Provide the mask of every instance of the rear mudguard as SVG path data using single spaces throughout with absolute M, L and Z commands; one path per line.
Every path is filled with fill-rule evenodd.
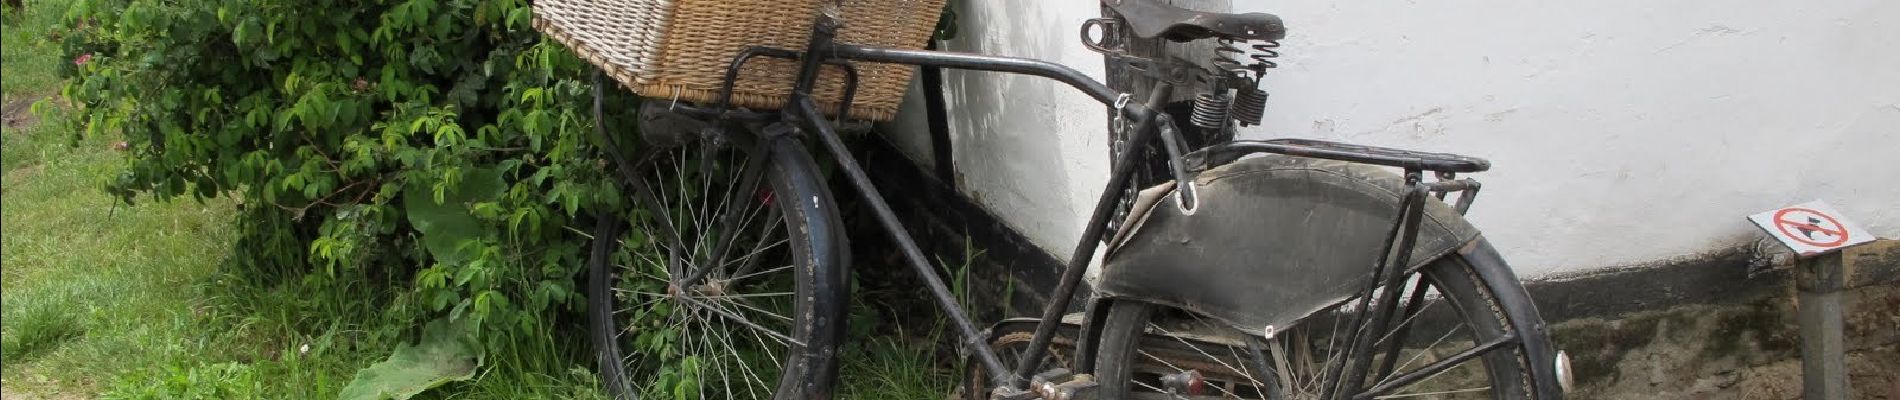
M 1173 183 L 1143 190 L 1097 270 L 1089 274 L 1098 297 L 1131 298 L 1196 312 L 1257 335 L 1271 327 L 1284 327 L 1344 300 L 1367 286 L 1396 217 L 1401 197 L 1406 190 L 1402 177 L 1382 167 L 1277 154 L 1240 160 L 1202 172 L 1194 179 L 1198 203 L 1192 211 L 1180 208 Z M 1442 201 L 1427 200 L 1425 218 L 1407 267 L 1424 265 L 1478 238 L 1478 231 Z

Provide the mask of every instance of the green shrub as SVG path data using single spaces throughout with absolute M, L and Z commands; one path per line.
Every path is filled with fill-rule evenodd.
M 159 199 L 233 197 L 240 203 L 239 238 L 226 268 L 253 285 L 297 285 L 306 293 L 333 293 L 349 299 L 308 299 L 310 310 L 345 302 L 381 315 L 377 335 L 411 337 L 422 322 L 441 316 L 474 319 L 489 355 L 514 353 L 524 337 L 546 337 L 574 327 L 584 303 L 576 285 L 586 252 L 586 228 L 595 211 L 626 208 L 593 147 L 589 67 L 530 28 L 530 7 L 523 0 L 82 0 L 73 5 L 63 39 L 70 81 L 63 94 L 78 106 L 74 129 L 88 135 L 122 135 L 129 148 L 128 164 L 106 189 L 130 202 L 147 194 Z M 564 373 L 566 366 L 544 365 L 539 370 Z

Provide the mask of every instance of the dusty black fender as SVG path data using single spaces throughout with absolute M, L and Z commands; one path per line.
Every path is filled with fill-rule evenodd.
M 1268 155 L 1236 161 L 1200 173 L 1193 182 L 1199 203 L 1192 211 L 1180 208 L 1172 183 L 1144 190 L 1122 226 L 1126 227 L 1111 242 L 1103 263 L 1089 276 L 1098 296 L 1108 298 L 1135 298 L 1197 312 L 1255 334 L 1270 326 L 1284 327 L 1349 297 L 1367 285 L 1396 216 L 1405 185 L 1401 176 L 1383 167 L 1301 157 Z M 1431 199 L 1411 259 L 1412 267 L 1431 262 L 1478 238 L 1478 231 L 1444 203 Z

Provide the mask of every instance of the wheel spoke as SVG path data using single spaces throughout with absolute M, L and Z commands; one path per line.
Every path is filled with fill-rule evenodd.
M 729 160 L 728 165 L 742 165 L 739 169 L 727 168 L 729 174 L 725 177 L 724 182 L 737 182 L 737 185 L 727 185 L 720 197 L 720 203 L 715 214 L 722 217 L 719 222 L 720 233 L 714 245 L 710 265 L 722 265 L 732 243 L 748 224 L 754 207 L 745 207 L 739 212 L 733 212 L 730 207 L 735 203 L 743 205 L 748 202 L 734 200 L 740 197 L 756 191 L 760 176 L 769 157 L 765 144 L 770 142 L 763 141 L 754 153 L 759 157 L 748 157 L 743 160 Z M 744 219 L 748 221 L 735 228 L 735 219 Z M 700 275 L 696 274 L 695 278 L 687 280 L 687 284 L 691 284 Z M 769 203 L 758 208 L 770 207 Z
M 731 355 L 737 362 L 740 368 L 740 376 L 745 379 L 743 386 L 746 390 L 748 396 L 753 399 L 762 398 L 757 391 L 759 388 L 771 388 L 751 366 L 750 363 L 745 361 L 743 355 L 739 354 L 736 346 L 732 342 L 730 332 L 722 329 L 718 333 Z M 728 398 L 732 395 L 729 391 Z
M 1412 343 L 1416 334 L 1407 332 L 1425 326 L 1440 326 L 1426 321 L 1451 312 L 1433 310 L 1451 294 L 1443 293 L 1436 283 L 1422 284 L 1426 277 L 1399 286 L 1402 315 L 1387 329 L 1371 335 L 1366 327 L 1342 328 L 1354 312 L 1338 308 L 1319 314 L 1258 345 L 1266 350 L 1260 357 L 1265 363 L 1256 368 L 1247 364 L 1237 349 L 1211 350 L 1183 338 L 1188 336 L 1168 329 L 1174 325 L 1152 324 L 1148 328 L 1172 338 L 1215 364 L 1251 381 L 1260 391 L 1250 393 L 1265 396 L 1269 387 L 1261 381 L 1273 380 L 1283 396 L 1296 399 L 1320 395 L 1329 384 L 1328 371 L 1350 361 L 1345 359 L 1352 351 L 1346 344 L 1355 333 L 1366 335 L 1378 351 L 1369 354 L 1385 372 L 1372 376 L 1367 386 L 1377 390 L 1356 394 L 1356 398 L 1406 398 L 1448 396 L 1474 392 L 1486 392 L 1498 386 L 1486 379 L 1489 375 L 1479 370 L 1479 380 L 1469 380 L 1467 372 L 1446 373 L 1478 355 L 1509 344 L 1491 341 L 1448 359 L 1434 359 L 1424 367 L 1415 367 L 1426 354 L 1469 335 L 1478 335 L 1465 323 L 1452 324 L 1441 333 L 1429 337 L 1430 343 Z M 1209 324 L 1204 316 L 1188 313 L 1190 323 Z M 1420 344 L 1425 348 L 1409 354 L 1394 349 L 1409 349 Z M 1412 387 L 1420 393 L 1412 393 L 1404 387 Z M 1159 355 L 1143 352 L 1149 359 Z M 1236 366 L 1229 359 L 1243 361 Z M 1351 304 L 1354 300 L 1348 299 L 1341 304 Z
M 1159 394 L 1164 394 L 1171 398 L 1186 400 L 1186 398 L 1164 389 L 1155 387 L 1136 379 L 1133 383 L 1144 388 Z
M 698 166 L 697 173 L 691 176 L 691 181 L 698 183 L 703 190 L 697 191 L 707 195 L 700 200 L 708 203 L 701 206 L 711 206 L 710 202 L 719 201 L 710 196 L 713 179 L 713 166 L 719 145 L 715 141 L 707 145 L 697 146 L 700 154 L 696 159 Z M 710 222 L 707 216 L 713 212 L 712 207 L 701 207 L 701 214 L 696 214 L 695 222 Z M 684 183 L 688 179 L 682 179 Z M 701 227 L 703 233 L 705 228 Z
M 772 361 L 777 369 L 783 370 L 784 366 L 783 359 L 778 356 L 773 350 L 776 346 L 768 343 L 758 331 L 754 330 L 747 330 L 751 335 L 753 342 L 757 344 L 758 348 L 766 352 L 767 359 Z M 782 346 L 784 343 L 780 343 Z
M 732 330 L 737 329 L 731 325 L 732 320 L 721 320 L 720 329 L 713 330 L 715 335 L 721 340 L 734 360 L 738 361 L 739 366 L 742 371 L 741 375 L 747 379 L 746 387 L 753 398 L 758 398 L 756 393 L 751 392 L 756 387 L 770 388 L 744 355 L 740 354 L 732 336 Z M 775 370 L 782 369 L 783 364 L 770 350 L 775 346 L 767 344 L 762 340 L 758 340 L 759 348 L 767 353 L 769 359 L 774 365 Z M 759 331 L 751 329 L 745 329 L 751 331 L 754 338 L 759 338 Z
M 647 307 L 659 303 L 668 299 L 661 297 L 655 298 L 630 307 L 615 310 L 615 314 L 647 309 Z
M 1462 325 L 1447 331 L 1444 335 L 1442 335 L 1405 362 L 1394 369 L 1396 371 L 1402 371 L 1413 362 L 1417 360 L 1422 356 L 1429 353 L 1429 350 L 1441 345 L 1444 341 L 1463 329 Z
M 1137 349 L 1137 353 L 1159 362 L 1168 368 L 1180 372 L 1184 372 L 1189 371 L 1189 369 L 1181 368 L 1161 357 L 1156 356 L 1144 350 Z M 1227 396 L 1237 396 L 1217 386 L 1210 385 L 1206 387 L 1211 387 Z M 1159 391 L 1162 393 L 1171 393 L 1167 391 Z M 1134 382 L 1140 383 L 1139 379 Z M 1204 351 L 1202 354 L 1206 354 Z
M 1397 339 L 1386 345 L 1378 369 L 1374 370 L 1371 377 L 1375 382 L 1387 378 L 1394 370 L 1394 362 L 1403 348 L 1404 340 L 1412 327 L 1411 323 L 1432 304 L 1420 304 L 1426 302 L 1427 280 L 1421 275 L 1416 275 L 1409 278 L 1412 282 L 1406 286 L 1411 288 L 1408 298 L 1403 304 L 1395 304 L 1394 307 L 1402 307 L 1402 314 L 1403 318 L 1392 330 L 1376 340 L 1372 346 L 1375 351 L 1385 342 L 1396 337 Z
M 1221 365 L 1231 371 L 1239 372 L 1241 369 L 1235 367 L 1228 363 L 1224 360 L 1209 353 L 1202 349 L 1161 326 L 1157 324 L 1149 324 L 1152 328 L 1197 352 L 1202 356 Z M 1252 382 L 1251 383 L 1257 387 L 1265 387 L 1262 383 L 1253 379 L 1250 375 L 1243 373 L 1242 376 Z
M 735 305 L 773 318 L 789 322 L 794 321 L 793 318 L 781 315 L 747 304 L 743 301 L 737 300 L 728 300 L 726 303 Z
M 747 276 L 752 271 L 757 268 L 764 258 L 757 257 L 770 247 L 774 247 L 791 239 L 789 237 L 778 242 L 770 242 L 770 238 L 776 236 L 781 219 L 777 218 L 778 212 L 774 209 L 772 213 L 774 217 L 766 229 L 768 235 L 760 238 L 751 251 L 740 258 L 741 266 L 728 275 L 735 276 Z
M 698 361 L 690 371 L 690 377 L 694 380 L 695 393 L 699 399 L 704 400 L 706 386 L 704 376 L 706 370 L 722 370 L 719 360 L 708 356 L 708 351 L 712 345 L 707 337 L 707 333 L 713 331 L 709 329 L 699 329 L 697 341 L 689 341 L 686 353 L 688 357 L 697 357 Z M 698 322 L 700 326 L 710 325 L 705 317 L 696 312 L 692 312 L 688 314 Z
M 698 388 L 696 399 L 771 398 L 789 362 L 779 357 L 796 357 L 805 344 L 793 336 L 806 316 L 796 311 L 807 288 L 791 281 L 785 271 L 806 266 L 806 260 L 791 259 L 794 253 L 780 250 L 813 238 L 807 233 L 790 231 L 786 216 L 806 216 L 809 210 L 780 211 L 776 203 L 753 199 L 767 186 L 768 169 L 779 167 L 756 153 L 766 146 L 724 146 L 706 137 L 686 144 L 649 152 L 646 160 L 623 169 L 622 187 L 632 187 L 638 208 L 625 218 L 633 228 L 615 241 L 603 241 L 602 246 L 618 245 L 617 251 L 596 253 L 609 256 L 614 284 L 607 287 L 615 329 L 607 336 L 621 344 L 620 365 L 632 372 L 633 386 L 649 393 L 673 390 L 659 384 L 686 383 Z M 655 369 L 670 366 L 678 374 L 664 379 Z
M 674 164 L 676 168 L 674 172 L 675 185 L 680 195 L 680 205 L 683 210 L 682 216 L 692 223 L 691 227 L 695 232 L 704 233 L 704 229 L 699 223 L 699 210 L 695 208 L 693 199 L 689 197 L 690 192 L 687 185 L 690 179 L 686 173 L 686 166 L 691 160 L 689 156 L 690 150 L 683 145 L 680 149 L 680 154 L 675 160 Z M 700 242 L 699 237 L 692 238 L 695 243 Z
M 1391 331 L 1386 333 L 1373 342 L 1374 347 L 1404 333 L 1407 326 L 1419 316 L 1422 315 L 1426 308 L 1433 306 L 1437 302 L 1425 300 L 1425 295 L 1426 289 L 1422 277 L 1419 277 L 1419 282 L 1412 286 L 1414 288 L 1411 292 L 1411 300 L 1398 306 L 1407 306 L 1421 302 L 1426 303 L 1417 310 L 1408 310 L 1403 319 L 1397 324 L 1391 327 Z
M 709 304 L 709 303 L 682 296 L 677 298 L 723 317 L 728 321 L 740 324 L 757 331 L 759 331 L 787 343 L 801 345 L 805 344 L 795 339 L 764 327 L 746 318 Z
M 769 242 L 762 240 L 756 245 L 753 250 L 732 261 L 738 261 L 743 262 L 747 266 L 757 266 L 752 261 L 758 256 L 768 250 L 783 244 L 789 243 L 789 238 Z M 750 272 L 749 268 L 741 267 L 733 271 L 729 276 L 739 276 Z
M 1282 341 L 1277 340 L 1269 340 L 1268 343 L 1276 365 L 1280 366 L 1276 371 L 1280 384 L 1284 391 L 1293 391 L 1293 393 L 1301 394 L 1308 393 L 1303 384 L 1296 386 L 1294 377 L 1295 369 L 1288 361 Z
M 1491 351 L 1516 342 L 1516 336 L 1512 333 L 1507 333 L 1488 342 L 1466 350 L 1447 358 L 1420 368 L 1420 369 L 1399 375 L 1364 392 L 1354 396 L 1356 398 L 1368 398 L 1415 382 L 1433 377 L 1451 368 Z
M 701 296 L 695 296 L 695 298 L 704 299 L 728 299 L 745 298 L 768 297 L 781 297 L 794 295 L 796 292 L 771 292 L 769 293 L 754 293 L 727 295 Z
M 740 213 L 748 214 L 738 227 L 732 227 L 734 218 L 738 213 L 730 213 L 719 223 L 722 227 L 721 232 L 716 233 L 716 240 L 709 251 L 708 262 L 704 265 L 697 268 L 685 279 L 681 281 L 681 285 L 692 285 L 730 263 L 726 256 L 733 244 L 745 229 L 751 225 L 752 217 L 757 215 L 757 209 L 772 208 L 768 207 L 748 207 Z M 732 275 L 743 274 L 745 267 L 755 265 L 752 261 L 753 257 L 764 251 L 789 241 L 789 238 L 775 242 L 768 240 L 781 221 L 774 217 L 750 252 L 739 257 L 745 263 Z M 730 212 L 722 204 L 720 213 Z M 768 215 L 775 217 L 779 215 L 775 210 Z
M 1489 385 L 1484 387 L 1453 390 L 1430 392 L 1389 395 L 1384 395 L 1374 396 L 1374 399 L 1385 399 L 1404 398 L 1422 396 L 1431 396 L 1448 394 L 1471 393 L 1491 390 Z
M 707 329 L 711 334 L 719 339 L 725 350 L 739 366 L 741 378 L 746 379 L 744 386 L 750 398 L 760 398 L 755 388 L 764 387 L 769 387 L 752 367 L 742 354 L 738 353 L 738 348 L 733 342 L 730 331 L 732 327 L 723 320 L 718 329 Z M 733 394 L 728 388 L 728 399 Z
M 730 281 L 741 281 L 747 278 L 782 271 L 794 267 L 790 264 L 780 266 L 762 271 L 754 272 L 739 276 L 728 278 L 726 279 Z

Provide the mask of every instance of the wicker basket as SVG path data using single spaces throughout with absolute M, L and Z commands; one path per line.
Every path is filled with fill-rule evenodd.
M 534 27 L 565 45 L 628 88 L 645 97 L 705 102 L 715 100 L 728 64 L 743 47 L 758 45 L 803 51 L 819 6 L 832 0 L 541 0 L 534 2 Z M 839 42 L 894 48 L 921 48 L 932 32 L 945 0 L 844 0 Z M 888 120 L 894 116 L 914 68 L 904 65 L 859 63 L 860 81 L 851 112 L 853 119 Z M 794 61 L 761 57 L 748 61 L 735 86 L 733 103 L 746 108 L 779 109 L 786 101 L 799 66 Z M 813 95 L 825 112 L 836 112 L 843 87 L 843 68 L 827 66 Z

